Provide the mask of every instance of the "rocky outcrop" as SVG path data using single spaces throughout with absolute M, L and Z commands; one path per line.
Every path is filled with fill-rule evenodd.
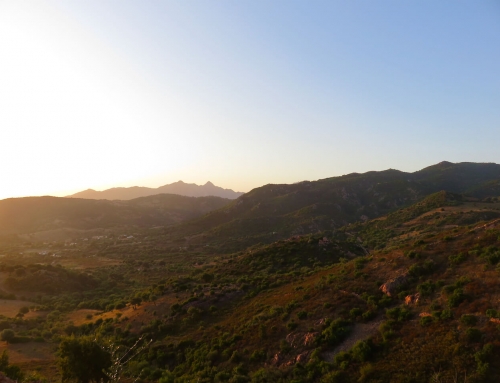
M 418 293 L 415 294 L 406 296 L 405 299 L 405 304 L 408 305 L 413 305 L 418 303 L 420 298 L 420 294 Z
M 406 273 L 404 274 L 399 276 L 395 278 L 388 281 L 382 285 L 381 285 L 379 289 L 385 294 L 391 297 L 395 295 L 400 287 L 406 283 L 408 282 L 408 274 Z
M 314 342 L 319 333 L 317 332 L 308 332 L 306 333 L 291 333 L 286 336 L 286 340 L 290 345 L 290 346 L 295 348 L 300 347 L 305 347 L 313 345 Z
M 311 351 L 307 351 L 300 354 L 295 358 L 295 362 L 298 363 L 303 363 L 307 362 L 310 352 Z
M 283 361 L 283 357 L 280 352 L 279 352 L 275 354 L 271 360 L 271 365 L 279 366 L 282 362 Z

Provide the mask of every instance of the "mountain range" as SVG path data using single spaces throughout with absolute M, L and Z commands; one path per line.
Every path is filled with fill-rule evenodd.
M 376 218 L 416 202 L 433 193 L 444 191 L 457 193 L 480 199 L 500 195 L 500 165 L 492 163 L 460 163 L 442 162 L 413 173 L 409 173 L 391 169 L 383 171 L 373 171 L 361 174 L 356 173 L 309 182 L 309 181 L 293 184 L 270 184 L 252 190 L 224 207 L 191 221 L 169 229 L 185 236 L 189 236 L 218 243 L 228 251 L 234 251 L 244 248 L 254 242 L 268 243 L 294 235 L 335 229 L 350 223 Z
M 173 194 L 159 194 L 127 200 L 118 200 L 132 197 L 132 193 L 172 190 L 179 192 L 201 193 L 210 190 L 225 190 L 210 183 L 200 186 L 179 182 L 156 189 L 140 188 L 115 188 L 100 192 L 79 192 L 71 198 L 35 197 L 0 200 L 0 234 L 28 233 L 66 228 L 85 230 L 93 228 L 165 226 L 169 236 L 184 238 L 192 243 L 209 241 L 220 246 L 219 251 L 236 251 L 257 242 L 268 243 L 294 235 L 335 229 L 350 223 L 376 218 L 419 201 L 429 195 L 442 190 L 462 194 L 479 199 L 500 195 L 500 165 L 491 163 L 458 163 L 442 162 L 413 173 L 409 173 L 391 169 L 383 171 L 373 171 L 361 174 L 356 173 L 314 181 L 306 181 L 294 184 L 269 184 L 252 190 L 233 201 L 217 197 L 189 197 Z M 93 200 L 92 195 L 99 195 L 100 200 Z M 75 198 L 86 194 L 88 198 Z
M 242 195 L 243 193 L 219 187 L 210 182 L 210 181 L 203 185 L 192 184 L 179 181 L 174 183 L 161 186 L 157 188 L 140 187 L 136 186 L 132 187 L 121 187 L 113 188 L 101 191 L 90 189 L 67 196 L 67 198 L 101 199 L 112 200 L 130 200 L 136 198 L 160 194 L 175 194 L 192 197 L 198 197 L 213 196 L 230 199 L 235 199 Z

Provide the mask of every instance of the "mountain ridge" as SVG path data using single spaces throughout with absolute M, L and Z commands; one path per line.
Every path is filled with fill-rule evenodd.
M 151 188 L 138 186 L 126 187 L 117 187 L 108 189 L 101 191 L 97 191 L 93 189 L 89 189 L 64 197 L 68 198 L 101 199 L 112 200 L 129 200 L 137 198 L 160 194 L 176 194 L 189 197 L 202 197 L 213 196 L 230 199 L 235 199 L 245 193 L 236 192 L 231 189 L 226 189 L 219 187 L 208 181 L 203 185 L 199 185 L 192 183 L 186 183 L 181 180 L 161 186 L 157 188 Z

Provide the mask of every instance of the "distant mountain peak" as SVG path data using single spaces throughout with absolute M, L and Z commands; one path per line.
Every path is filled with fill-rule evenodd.
M 236 192 L 230 189 L 225 189 L 217 186 L 209 181 L 202 185 L 192 184 L 179 180 L 179 181 L 156 188 L 139 187 L 137 186 L 125 188 L 113 188 L 102 191 L 97 191 L 89 189 L 66 197 L 74 198 L 93 199 L 120 200 L 126 200 L 159 194 L 175 194 L 192 197 L 197 197 L 214 196 L 231 199 L 235 199 L 244 193 Z

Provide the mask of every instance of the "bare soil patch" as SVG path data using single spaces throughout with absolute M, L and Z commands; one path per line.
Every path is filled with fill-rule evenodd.
M 377 332 L 380 325 L 385 319 L 382 317 L 367 323 L 356 323 L 350 336 L 346 339 L 339 345 L 332 350 L 324 352 L 322 356 L 327 362 L 332 362 L 336 354 L 340 352 L 345 352 L 352 348 L 358 341 L 363 340 L 373 335 Z

